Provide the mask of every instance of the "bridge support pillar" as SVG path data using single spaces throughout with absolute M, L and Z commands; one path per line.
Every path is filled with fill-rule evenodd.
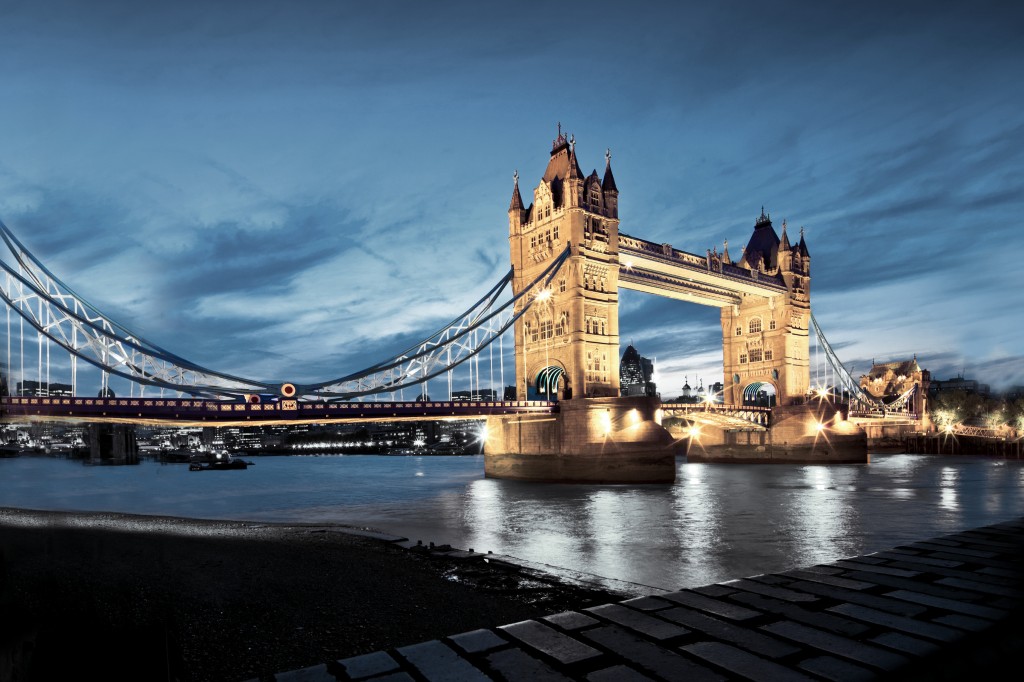
M 702 425 L 700 438 L 689 440 L 687 448 L 687 462 L 781 463 L 869 463 L 867 435 L 863 429 L 845 418 L 844 412 L 828 402 L 816 400 L 805 404 L 776 407 L 772 409 L 770 427 L 765 431 L 756 431 L 719 429 Z
M 121 424 L 91 423 L 88 427 L 88 443 L 91 462 L 95 464 L 137 464 L 139 460 L 135 430 L 131 425 Z
M 514 415 L 488 417 L 485 450 L 485 473 L 487 477 L 549 482 L 598 483 L 672 483 L 675 478 L 677 441 L 660 425 L 659 399 L 644 397 L 562 399 L 558 414 L 538 416 Z

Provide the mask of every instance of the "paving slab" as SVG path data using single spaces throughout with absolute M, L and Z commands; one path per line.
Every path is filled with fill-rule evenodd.
M 977 655 L 992 657 L 1022 636 L 1013 626 L 1024 612 L 1024 519 L 824 564 L 668 592 L 638 591 L 633 598 L 493 628 L 475 630 L 388 651 L 381 651 L 277 674 L 278 682 L 332 682 L 336 675 L 349 680 L 384 682 L 467 680 L 629 682 L 649 680 L 833 680 L 840 682 L 887 679 L 929 680 L 949 669 L 952 675 L 977 674 Z

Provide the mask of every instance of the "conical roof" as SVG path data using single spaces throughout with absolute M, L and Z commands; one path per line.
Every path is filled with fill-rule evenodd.
M 611 155 L 610 150 L 606 150 L 606 167 L 602 184 L 603 191 L 608 192 L 617 192 L 617 188 L 615 182 L 613 174 L 611 169 L 610 162 Z

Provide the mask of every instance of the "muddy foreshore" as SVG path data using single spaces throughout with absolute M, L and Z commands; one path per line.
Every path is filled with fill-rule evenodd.
M 481 557 L 458 559 L 355 534 L 343 526 L 291 525 L 92 513 L 49 512 L 0 508 L 0 659 L 0 679 L 46 680 L 98 675 L 104 679 L 162 679 L 183 681 L 269 679 L 273 674 L 322 662 L 624 598 L 628 595 L 561 582 L 552 577 Z

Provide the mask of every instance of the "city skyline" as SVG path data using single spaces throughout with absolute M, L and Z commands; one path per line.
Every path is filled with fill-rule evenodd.
M 71 3 L 46 15 L 31 6 L 5 10 L 0 69 L 9 104 L 0 112 L 0 217 L 36 255 L 91 302 L 162 346 L 213 369 L 269 380 L 317 381 L 361 369 L 435 330 L 483 294 L 509 268 L 507 213 L 514 169 L 526 196 L 540 179 L 557 123 L 575 136 L 582 171 L 602 170 L 607 147 L 619 189 L 622 232 L 698 254 L 728 244 L 735 260 L 763 206 L 778 228 L 787 219 L 791 238 L 804 228 L 811 260 L 811 296 L 815 316 L 855 378 L 876 362 L 917 357 L 936 379 L 964 374 L 999 389 L 1024 383 L 1017 319 L 1024 297 L 1013 276 L 1024 239 L 1015 224 L 1023 213 L 1024 124 L 1016 75 L 1024 64 L 1021 11 L 995 3 L 985 9 L 933 3 L 826 8 L 807 3 L 726 3 L 713 8 L 647 3 L 639 12 L 600 2 L 578 16 L 555 16 L 545 5 L 523 5 L 502 14 L 474 4 L 402 5 L 402 10 L 313 2 L 286 8 L 267 3 L 209 7 L 184 3 L 160 9 L 112 1 L 84 8 Z M 620 298 L 620 342 L 655 360 L 661 395 L 676 396 L 686 377 L 722 380 L 719 311 L 624 291 Z

